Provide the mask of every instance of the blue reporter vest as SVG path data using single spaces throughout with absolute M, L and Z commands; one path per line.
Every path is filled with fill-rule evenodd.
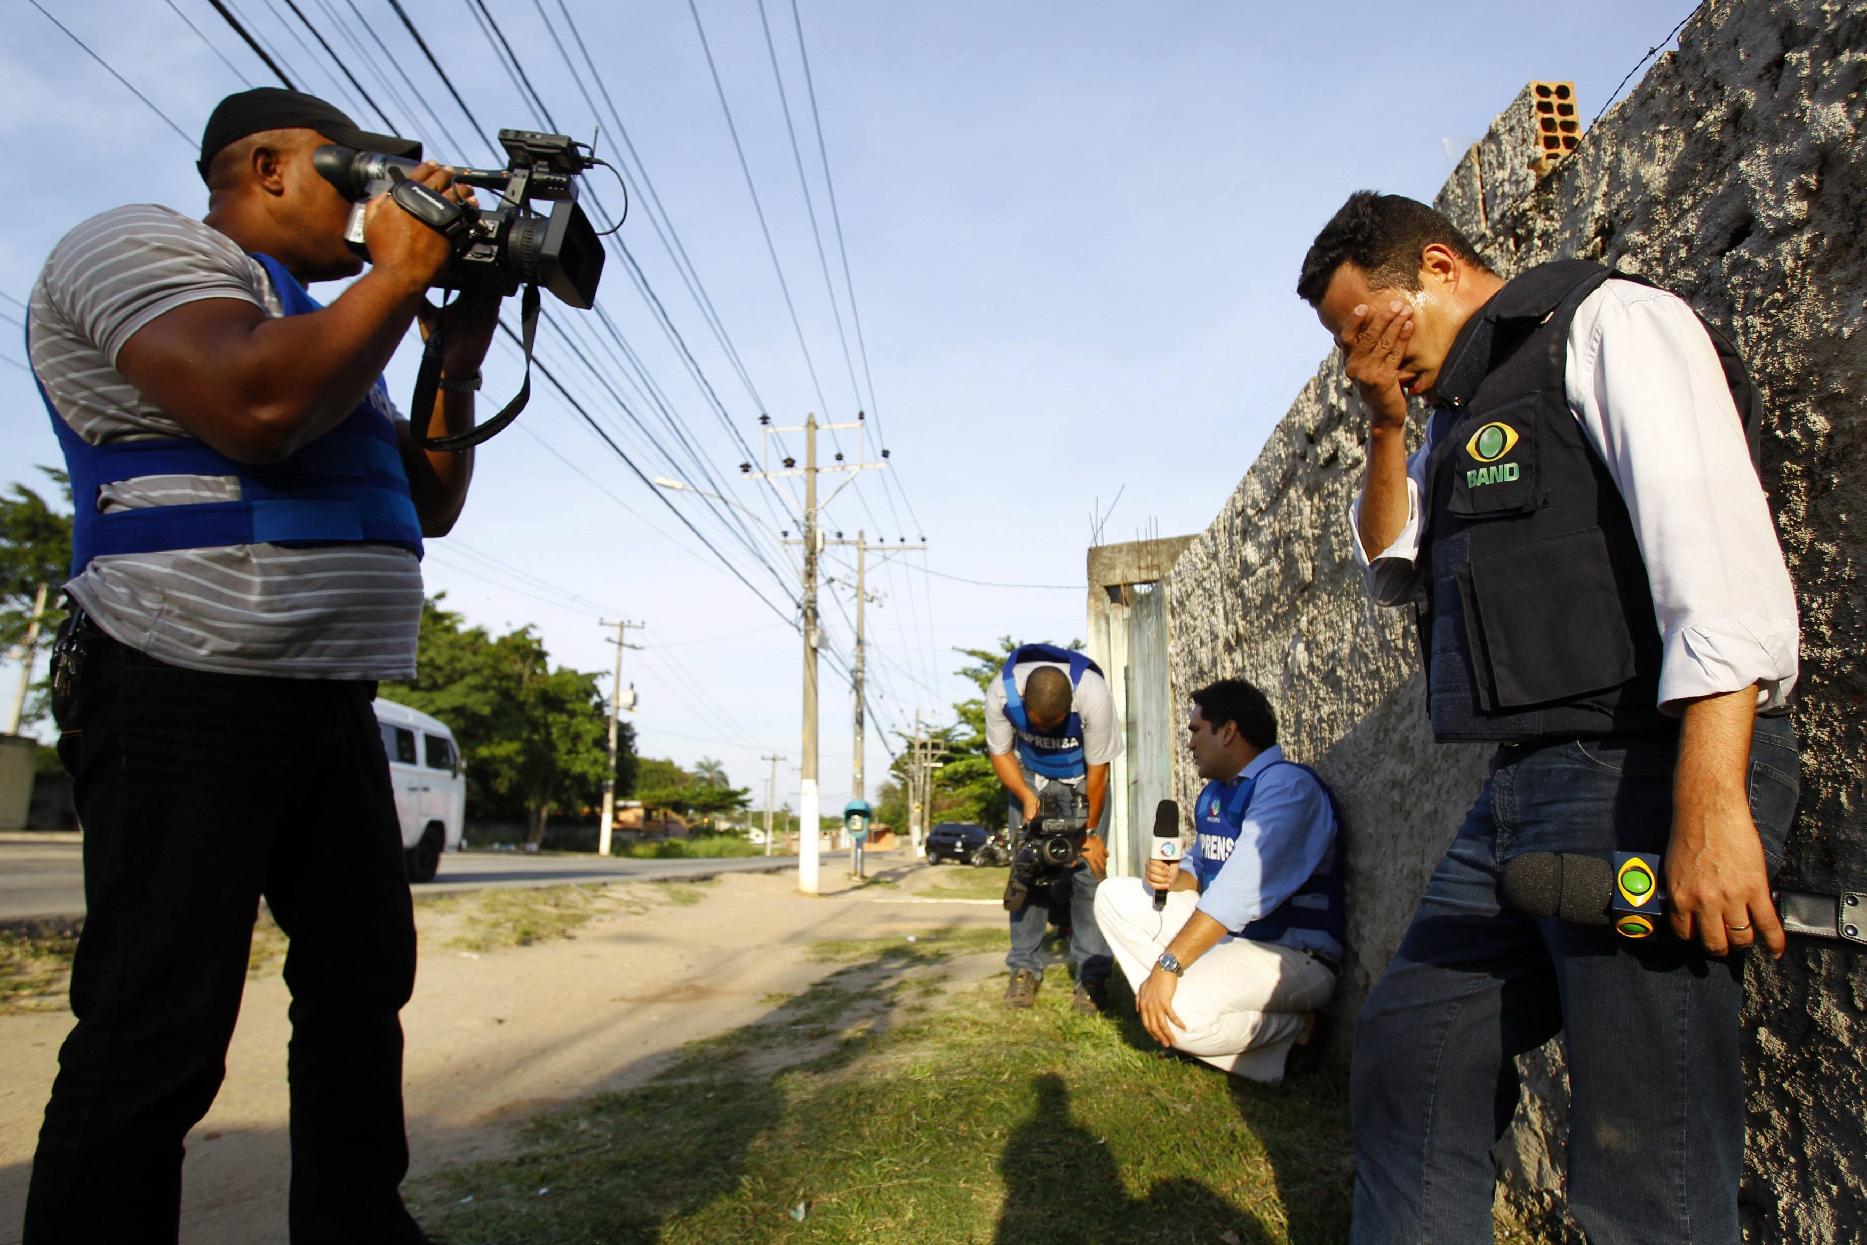
M 1086 774 L 1082 720 L 1074 706 L 1057 734 L 1047 735 L 1033 732 L 1014 674 L 1016 665 L 1027 662 L 1052 662 L 1067 665 L 1072 688 L 1079 687 L 1084 673 L 1091 671 L 1101 675 L 1101 669 L 1084 654 L 1046 644 L 1028 644 L 1015 649 L 1007 659 L 1001 671 L 1006 716 L 1016 733 L 1016 752 L 1025 768 L 1048 778 L 1069 779 Z
M 1195 812 L 1198 852 L 1191 862 L 1202 893 L 1211 885 L 1229 858 L 1248 813 L 1258 778 L 1278 766 L 1291 766 L 1309 775 L 1325 793 L 1335 820 L 1336 832 L 1312 875 L 1277 908 L 1232 933 L 1252 941 L 1279 942 L 1291 931 L 1302 929 L 1326 934 L 1340 946 L 1345 946 L 1345 885 L 1339 850 L 1344 821 L 1335 793 L 1311 767 L 1282 759 L 1233 787 L 1222 781 L 1208 782 L 1196 801 Z
M 64 454 L 74 499 L 72 575 L 75 579 L 95 557 L 265 543 L 296 546 L 383 542 L 422 556 L 421 531 L 401 457 L 386 386 L 379 377 L 362 403 L 337 427 L 280 462 L 262 465 L 239 463 L 192 437 L 163 437 L 89 444 L 59 415 L 42 383 L 39 389 Z M 240 500 L 154 506 L 99 513 L 100 489 L 113 483 L 156 476 L 234 477 L 240 482 Z M 306 314 L 322 307 L 274 258 L 254 255 L 270 276 L 285 315 Z

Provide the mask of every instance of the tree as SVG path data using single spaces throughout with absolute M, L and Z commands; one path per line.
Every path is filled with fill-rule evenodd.
M 704 757 L 691 773 L 671 760 L 659 758 L 642 758 L 638 763 L 635 796 L 646 808 L 670 810 L 686 817 L 697 817 L 709 829 L 720 815 L 748 807 L 750 803 L 749 789 L 731 787 L 720 762 Z
M 41 645 L 63 619 L 64 611 L 58 606 L 57 590 L 69 576 L 73 519 L 31 488 L 17 483 L 9 495 L 0 496 L 0 646 L 10 647 L 22 643 L 28 629 L 38 588 L 45 584 L 48 592 L 41 628 Z M 68 480 L 62 471 L 41 467 L 42 471 L 68 499 Z M 43 698 L 36 696 L 28 707 L 26 721 L 35 720 L 44 713 Z
M 424 603 L 415 681 L 383 684 L 382 694 L 440 718 L 453 729 L 466 764 L 470 804 L 481 817 L 526 819 L 529 843 L 541 842 L 548 817 L 555 808 L 584 807 L 594 802 L 607 766 L 607 717 L 598 675 L 560 667 L 552 670 L 545 647 L 528 625 L 494 639 L 483 627 L 465 627 L 462 615 L 443 608 L 440 595 Z M 619 724 L 618 781 L 634 782 L 633 731 Z

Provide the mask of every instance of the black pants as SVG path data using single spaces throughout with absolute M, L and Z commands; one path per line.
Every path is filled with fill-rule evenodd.
M 261 895 L 290 940 L 284 975 L 292 996 L 289 1059 L 292 1173 L 289 1220 L 294 1245 L 402 1243 L 423 1239 L 397 1193 L 408 1162 L 401 1101 L 402 1036 L 397 1013 L 412 991 L 415 957 L 413 918 L 387 765 L 371 706 L 373 685 L 204 673 L 170 667 L 91 630 L 83 643 L 76 704 L 64 717 L 61 753 L 74 770 L 83 844 L 87 916 L 74 963 L 70 999 L 77 1023 L 64 1044 L 33 1167 L 24 1231 L 26 1245 L 171 1242 L 177 1240 L 184 1138 L 215 1098 L 241 999 L 252 930 Z

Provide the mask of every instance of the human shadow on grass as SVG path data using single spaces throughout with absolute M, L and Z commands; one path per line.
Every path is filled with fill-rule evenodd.
M 1292 1071 L 1282 1083 L 1268 1084 L 1230 1075 L 1181 1052 L 1166 1052 L 1139 1022 L 1133 993 L 1119 973 L 1111 981 L 1107 1013 L 1127 1043 L 1137 1049 L 1186 1062 L 1201 1075 L 1222 1079 L 1243 1123 L 1263 1148 L 1285 1221 L 1285 1237 L 1291 1245 L 1336 1245 L 1347 1239 L 1353 1168 L 1345 1069 L 1330 1061 Z M 1249 1230 L 1237 1229 L 1241 1242 L 1280 1239 L 1264 1227 L 1252 1223 Z
M 451 1168 L 422 1183 L 417 1209 L 424 1225 L 454 1240 L 517 1245 L 642 1245 L 661 1241 L 672 1224 L 741 1193 L 756 1148 L 782 1127 L 791 1108 L 780 1079 L 785 1071 L 831 1072 L 862 1056 L 871 1035 L 896 1023 L 910 975 L 946 960 L 945 931 L 885 950 L 846 967 L 738 1029 L 686 1045 L 670 1064 L 662 1055 L 619 1068 L 616 1080 L 643 1080 L 637 1087 L 595 1095 L 571 1109 L 539 1116 L 528 1125 L 518 1152 L 508 1158 Z M 785 1209 L 760 1198 L 726 1239 L 759 1240 Z
M 1175 1178 L 1156 1183 L 1143 1200 L 1128 1197 L 1108 1146 L 1072 1120 L 1067 1086 L 1059 1075 L 1047 1072 L 1034 1080 L 1037 1099 L 1031 1115 L 1012 1132 L 999 1165 L 1007 1191 L 995 1234 L 995 1245 L 1112 1245 L 1129 1242 L 1170 1245 L 1181 1242 L 1207 1245 L 1228 1229 L 1241 1245 L 1272 1241 L 1262 1229 L 1214 1191 L 1191 1179 Z

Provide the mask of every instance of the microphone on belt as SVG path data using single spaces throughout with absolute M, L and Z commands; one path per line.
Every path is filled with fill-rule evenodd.
M 1169 799 L 1158 802 L 1153 831 L 1151 860 L 1176 863 L 1181 857 L 1180 828 L 1180 816 L 1177 802 Z M 1168 887 L 1156 888 L 1153 898 L 1154 911 L 1161 912 L 1164 908 Z
M 1624 937 L 1638 939 L 1653 935 L 1666 911 L 1659 855 L 1621 852 L 1609 859 L 1577 853 L 1530 853 L 1505 862 L 1501 889 L 1509 903 L 1531 916 L 1554 917 L 1565 922 L 1586 925 L 1611 925 Z M 1774 892 L 1785 933 L 1867 944 L 1867 893 L 1848 891 L 1833 896 L 1794 891 Z

